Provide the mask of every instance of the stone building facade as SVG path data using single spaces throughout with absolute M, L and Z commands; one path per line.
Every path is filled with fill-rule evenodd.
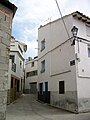
M 0 120 L 5 120 L 6 118 L 6 112 L 7 96 L 7 81 L 8 73 L 9 61 L 9 57 L 10 41 L 11 36 L 12 24 L 12 20 L 16 11 L 17 7 L 8 1 L 4 0 L 1 0 L 0 3 Z

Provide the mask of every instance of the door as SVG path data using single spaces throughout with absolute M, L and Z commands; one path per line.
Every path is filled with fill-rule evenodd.
M 36 94 L 37 92 L 37 82 L 32 82 L 34 83 L 30 83 L 30 93 Z
M 45 82 L 45 91 L 47 94 L 48 90 L 48 82 Z
M 44 102 L 47 103 L 48 103 L 49 98 L 48 89 L 48 82 L 45 82 L 45 89 L 44 98 Z

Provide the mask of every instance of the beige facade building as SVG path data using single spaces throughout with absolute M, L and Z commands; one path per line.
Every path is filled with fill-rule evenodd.
M 11 38 L 10 51 L 10 55 L 9 64 L 8 79 L 8 104 L 9 104 L 14 101 L 19 97 L 20 97 L 23 91 L 24 79 L 24 66 L 25 68 L 24 59 L 24 54 L 27 50 L 27 45 L 21 42 L 17 41 L 16 41 L 14 37 Z
M 49 23 L 45 25 L 40 27 L 38 31 L 38 45 L 39 47 L 38 58 L 38 99 L 47 103 L 49 103 L 53 106 L 67 110 L 78 113 L 83 112 L 90 111 L 90 85 L 89 87 L 90 81 L 90 18 L 77 11 L 69 15 L 62 17 L 65 23 L 64 25 L 62 19 L 59 19 L 55 21 Z M 75 31 L 76 29 L 77 35 L 76 37 Z M 66 29 L 65 27 L 66 24 Z M 72 34 L 73 31 L 73 36 Z
M 38 72 L 38 57 L 34 57 L 34 59 L 33 59 L 29 57 L 25 65 L 25 75 L 26 73 L 25 78 L 26 78 L 25 81 L 25 93 L 37 93 L 37 86 Z
M 5 120 L 6 118 L 6 112 L 7 96 L 7 87 L 8 75 L 9 59 L 10 41 L 12 28 L 12 20 L 16 11 L 16 9 L 17 9 L 15 5 L 14 5 L 8 1 L 4 0 L 1 0 L 0 3 L 0 120 Z

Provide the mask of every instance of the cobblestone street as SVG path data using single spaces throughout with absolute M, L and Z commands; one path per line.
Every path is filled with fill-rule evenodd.
M 17 100 L 13 103 L 7 106 L 7 119 L 5 120 L 90 120 L 90 113 L 75 114 L 59 109 L 52 107 L 44 103 L 41 103 L 36 100 L 36 96 L 34 95 L 23 95 L 22 97 Z

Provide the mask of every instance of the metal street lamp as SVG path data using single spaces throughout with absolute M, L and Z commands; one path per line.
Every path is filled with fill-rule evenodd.
M 73 33 L 74 40 L 73 40 L 71 45 L 75 45 L 75 41 L 77 36 L 78 30 L 79 29 L 75 26 L 73 26 L 72 30 L 71 28 L 72 35 Z
M 76 26 L 72 26 L 74 27 L 71 29 L 71 31 L 73 35 L 73 37 L 76 37 L 78 32 L 78 28 Z

